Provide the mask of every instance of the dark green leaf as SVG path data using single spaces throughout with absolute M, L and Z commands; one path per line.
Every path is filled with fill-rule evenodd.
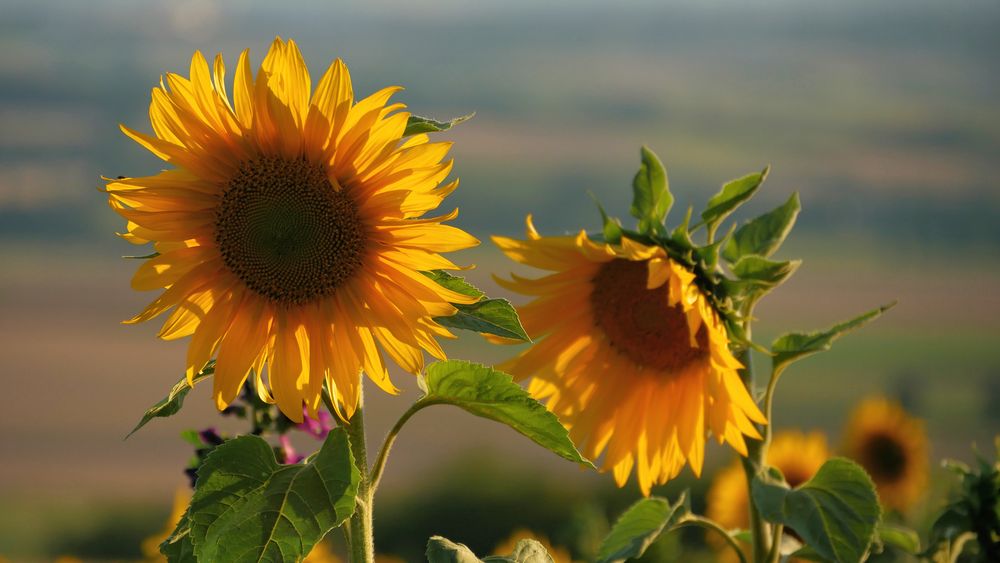
M 463 544 L 458 544 L 440 536 L 432 536 L 427 542 L 426 556 L 429 563 L 483 563 L 468 547 Z
M 701 215 L 703 222 L 711 226 L 720 222 L 737 208 L 751 198 L 766 178 L 770 167 L 766 167 L 763 171 L 751 174 L 724 184 L 720 192 L 709 200 L 706 208 Z
M 875 534 L 875 528 L 880 518 L 880 509 L 873 482 L 860 466 L 846 458 L 834 458 L 827 461 L 811 479 L 795 489 L 789 489 L 785 484 L 760 475 L 754 479 L 751 488 L 753 499 L 763 518 L 773 523 L 780 523 L 792 529 L 821 557 L 829 561 L 854 563 L 862 560 L 872 544 Z
M 597 558 L 598 563 L 609 563 L 625 561 L 627 559 L 640 557 L 653 542 L 663 533 L 664 529 L 678 520 L 686 511 L 681 508 L 685 505 L 686 495 L 682 495 L 680 499 L 672 505 L 665 499 L 657 497 L 649 497 L 636 502 L 617 520 L 612 529 L 601 545 Z
M 523 329 L 515 309 L 509 302 L 503 299 L 487 299 L 483 292 L 460 277 L 452 275 L 442 270 L 435 270 L 422 273 L 442 286 L 464 295 L 481 298 L 479 302 L 472 304 L 453 304 L 458 311 L 455 315 L 446 317 L 436 317 L 435 321 L 444 326 L 500 336 L 506 338 L 530 342 L 530 338 Z
M 424 379 L 428 394 L 419 401 L 431 404 L 450 404 L 461 408 L 474 415 L 501 422 L 565 459 L 593 467 L 577 450 L 570 439 L 566 429 L 555 416 L 514 382 L 510 375 L 483 365 L 459 360 L 450 360 L 427 365 Z
M 918 535 L 914 530 L 900 526 L 893 525 L 882 523 L 877 530 L 878 538 L 883 544 L 892 546 L 909 554 L 917 554 L 920 550 L 920 540 Z
M 513 306 L 506 299 L 486 299 L 473 304 L 453 304 L 458 311 L 455 315 L 444 317 L 436 317 L 434 321 L 443 326 L 496 335 L 506 338 L 530 342 L 530 338 L 525 331 Z
M 485 297 L 482 291 L 470 284 L 463 278 L 451 274 L 443 270 L 433 270 L 421 272 L 426 276 L 430 278 L 440 285 L 451 290 L 461 294 L 473 297 Z
M 723 251 L 723 256 L 731 263 L 736 262 L 741 257 L 747 255 L 758 255 L 766 258 L 772 255 L 780 246 L 792 228 L 800 210 L 799 196 L 796 191 L 786 203 L 771 211 L 751 220 L 737 229 L 733 236 L 726 245 Z
M 159 545 L 159 552 L 166 557 L 169 563 L 195 563 L 197 560 L 194 553 L 194 548 L 190 536 L 189 523 L 186 511 L 170 536 Z
M 638 229 L 640 233 L 649 234 L 663 232 L 663 222 L 673 202 L 673 197 L 670 191 L 666 172 L 659 158 L 647 147 L 641 147 L 641 166 L 633 180 L 633 200 L 630 212 L 639 222 Z
M 833 342 L 845 334 L 860 328 L 880 316 L 896 304 L 893 302 L 870 311 L 848 321 L 836 325 L 826 330 L 809 333 L 788 333 L 781 336 L 772 343 L 772 372 L 777 376 L 791 363 L 819 352 L 830 350 Z
M 306 464 L 278 465 L 270 444 L 256 436 L 243 436 L 230 440 L 219 446 L 208 456 L 198 471 L 197 485 L 189 511 L 190 535 L 199 561 L 225 562 L 234 561 L 301 561 L 325 534 L 345 521 L 353 512 L 360 477 L 351 454 L 346 433 L 342 428 L 330 432 L 321 449 Z
M 188 393 L 191 388 L 186 377 L 176 383 L 166 397 L 148 409 L 138 423 L 124 439 L 127 439 L 154 418 L 163 417 L 169 417 L 179 412 Z M 211 360 L 194 378 L 195 384 L 214 373 L 215 360 Z
M 441 132 L 446 131 L 457 125 L 474 117 L 475 112 L 447 121 L 438 121 L 430 118 L 413 115 L 410 116 L 403 134 L 404 137 L 425 133 Z

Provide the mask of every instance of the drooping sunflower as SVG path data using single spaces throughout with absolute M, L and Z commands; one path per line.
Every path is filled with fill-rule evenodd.
M 880 397 L 865 399 L 854 409 L 847 424 L 843 441 L 845 454 L 858 462 L 868 472 L 876 486 L 882 505 L 904 512 L 920 499 L 928 479 L 928 441 L 922 421 L 910 416 L 899 404 Z
M 791 487 L 795 487 L 811 479 L 830 456 L 825 435 L 819 432 L 804 433 L 800 431 L 789 430 L 776 433 L 768 449 L 766 464 L 780 470 Z M 748 528 L 750 523 L 749 512 L 749 493 L 743 467 L 737 459 L 734 462 L 722 469 L 714 478 L 707 494 L 707 516 L 728 530 Z M 721 540 L 709 534 L 708 539 L 715 545 L 722 546 Z
M 276 38 L 254 77 L 246 50 L 238 57 L 232 101 L 226 93 L 223 58 L 217 55 L 212 71 L 202 53 L 194 53 L 188 78 L 170 72 L 152 92 L 150 115 L 154 136 L 121 127 L 124 133 L 174 167 L 153 176 L 107 180 L 110 205 L 129 222 L 123 237 L 140 245 L 151 241 L 157 254 L 140 265 L 131 283 L 136 290 L 165 290 L 156 300 L 128 323 L 146 321 L 171 310 L 158 336 L 167 340 L 191 336 L 185 367 L 189 380 L 215 356 L 214 399 L 221 410 L 235 398 L 251 372 L 259 394 L 294 421 L 302 421 L 303 405 L 315 415 L 325 380 L 347 418 L 358 403 L 361 370 L 388 393 L 397 392 L 387 373 L 383 352 L 410 373 L 422 370 L 424 351 L 445 358 L 436 338 L 453 336 L 432 318 L 455 313 L 452 303 L 468 303 L 472 299 L 439 286 L 419 272 L 458 267 L 440 254 L 477 245 L 475 237 L 444 223 L 458 213 L 421 219 L 459 185 L 457 180 L 441 186 L 453 166 L 445 158 L 451 143 L 430 142 L 426 134 L 403 138 L 409 115 L 402 104 L 387 104 L 400 87 L 388 87 L 356 102 L 345 63 L 336 59 L 312 90 L 309 73 L 295 42 Z
M 689 464 L 697 476 L 701 471 L 707 434 L 711 432 L 719 443 L 728 443 L 743 456 L 747 451 L 744 437 L 761 438 L 753 423 L 766 420 L 737 375 L 741 365 L 730 350 L 726 329 L 690 270 L 668 257 L 664 250 L 623 237 L 620 244 L 595 243 L 582 231 L 575 236 L 541 237 L 528 216 L 526 241 L 494 236 L 493 240 L 511 260 L 555 273 L 534 280 L 514 275 L 511 280 L 496 278 L 502 287 L 536 298 L 518 310 L 523 326 L 537 343 L 500 367 L 520 379 L 532 377 L 528 392 L 545 403 L 569 427 L 573 440 L 591 460 L 604 454 L 602 469 L 613 471 L 618 486 L 623 486 L 635 466 L 640 488 L 647 496 L 652 485 L 664 483 Z

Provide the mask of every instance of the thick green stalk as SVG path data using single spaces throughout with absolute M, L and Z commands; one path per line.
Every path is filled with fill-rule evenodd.
M 357 408 L 348 425 L 344 425 L 349 437 L 351 448 L 355 463 L 360 473 L 360 479 L 357 496 L 355 511 L 350 520 L 345 535 L 349 544 L 349 562 L 354 563 L 374 563 L 373 518 L 373 491 L 369 477 L 363 411 L 363 392 Z
M 771 546 L 769 525 L 762 518 L 750 492 L 753 478 L 764 465 L 767 447 L 767 441 L 747 440 L 748 455 L 742 461 L 747 483 L 748 498 L 750 518 L 750 529 L 753 546 L 753 560 L 757 563 L 762 563 L 767 560 Z M 750 348 L 746 348 L 739 356 L 739 360 L 744 366 L 740 373 L 743 382 L 752 396 L 754 387 L 754 378 L 751 353 Z M 747 340 L 751 338 L 750 323 L 748 319 L 743 326 Z M 750 318 L 749 312 L 746 318 Z

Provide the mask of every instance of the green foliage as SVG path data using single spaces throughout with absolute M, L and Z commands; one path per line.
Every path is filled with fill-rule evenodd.
M 148 409 L 134 428 L 124 439 L 127 439 L 154 418 L 163 417 L 169 417 L 179 412 L 188 393 L 192 387 L 185 377 L 176 383 L 166 397 Z M 213 374 L 215 367 L 215 360 L 211 360 L 194 378 L 195 384 Z
M 353 513 L 360 476 L 351 454 L 346 433 L 341 428 L 330 432 L 321 449 L 305 464 L 279 465 L 269 444 L 257 436 L 244 436 L 230 440 L 216 448 L 199 468 L 197 486 L 189 509 L 170 539 L 161 546 L 161 552 L 171 557 L 170 561 L 185 561 L 184 555 L 193 553 L 199 561 L 228 562 L 252 559 L 256 561 L 297 561 L 302 559 L 325 534 L 342 523 Z
M 593 467 L 577 450 L 570 439 L 568 432 L 556 417 L 512 380 L 510 375 L 483 365 L 459 360 L 450 360 L 431 364 L 426 368 L 423 382 L 427 394 L 417 402 L 416 408 L 434 404 L 448 404 L 456 406 L 474 415 L 506 424 L 523 435 L 567 460 Z
M 932 525 L 928 548 L 922 555 L 938 561 L 956 561 L 960 555 L 963 561 L 984 562 L 1000 560 L 1000 436 L 997 440 L 997 460 L 992 463 L 980 458 L 975 469 L 956 462 L 950 462 L 946 465 L 961 479 L 954 500 L 948 504 Z
M 602 204 L 591 193 L 591 196 L 598 208 L 602 219 L 602 236 L 604 241 L 611 244 L 619 244 L 623 234 L 623 229 L 620 220 L 608 216 Z
M 515 309 L 506 299 L 488 299 L 484 293 L 461 278 L 440 270 L 422 272 L 442 286 L 462 294 L 480 298 L 476 304 L 453 304 L 458 311 L 455 315 L 435 318 L 435 321 L 443 326 L 499 336 L 506 338 L 527 342 L 531 341 L 521 324 Z
M 846 458 L 834 458 L 827 461 L 811 479 L 793 490 L 784 483 L 764 474 L 756 476 L 751 485 L 752 498 L 764 519 L 776 524 L 782 524 L 794 530 L 809 548 L 803 554 L 813 551 L 826 561 L 853 563 L 863 559 L 871 547 L 881 512 L 873 482 L 861 467 Z
M 752 197 L 766 178 L 769 171 L 769 166 L 760 172 L 751 174 L 724 184 L 720 192 L 709 199 L 706 209 L 701 214 L 702 222 L 707 225 L 710 233 L 714 232 L 717 225 L 736 209 Z
M 188 513 L 185 512 L 171 536 L 161 543 L 159 547 L 160 553 L 165 556 L 170 563 L 182 563 L 197 562 L 190 534 L 190 523 L 188 519 Z
M 475 116 L 475 112 L 452 119 L 448 121 L 438 121 L 430 118 L 412 115 L 408 119 L 403 135 L 405 137 L 420 134 L 446 131 L 459 124 L 469 120 Z
M 911 555 L 918 553 L 920 550 L 920 539 L 918 535 L 914 530 L 900 526 L 887 524 L 883 522 L 879 526 L 877 530 L 877 542 L 886 545 L 891 546 Z
M 648 147 L 641 147 L 641 165 L 633 180 L 633 201 L 629 212 L 639 221 L 638 229 L 641 234 L 658 234 L 663 232 L 664 228 L 663 222 L 673 203 L 673 197 L 669 189 L 667 175 L 663 165 L 657 156 Z
M 671 504 L 665 499 L 658 497 L 645 498 L 632 505 L 616 522 L 600 547 L 597 559 L 598 563 L 613 563 L 640 557 L 646 550 L 666 529 L 675 524 L 688 513 L 686 495 L 681 495 L 677 502 Z
M 778 286 L 790 277 L 802 263 L 798 260 L 776 262 L 758 255 L 746 255 L 739 259 L 732 267 L 732 271 L 738 278 L 746 283 L 749 291 L 754 292 L 765 292 Z
M 833 342 L 845 334 L 858 329 L 877 318 L 896 304 L 894 302 L 874 309 L 845 322 L 836 325 L 826 330 L 809 333 L 786 333 L 775 340 L 771 345 L 772 355 L 772 369 L 773 377 L 779 376 L 784 369 L 792 363 L 814 354 L 829 350 Z
M 741 257 L 749 255 L 758 255 L 766 258 L 772 255 L 778 249 L 793 227 L 798 214 L 801 208 L 797 191 L 791 196 L 787 202 L 775 209 L 751 220 L 739 227 L 728 241 L 723 250 L 723 257 L 731 263 L 736 263 Z
M 501 556 L 490 556 L 480 559 L 464 544 L 455 543 L 440 536 L 433 536 L 428 541 L 426 555 L 429 563 L 553 563 L 553 559 L 539 542 L 529 539 L 522 539 L 516 545 L 513 553 Z

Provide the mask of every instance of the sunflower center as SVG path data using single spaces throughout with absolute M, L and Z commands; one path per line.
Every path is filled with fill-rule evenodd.
M 612 347 L 639 365 L 675 374 L 692 363 L 706 358 L 709 353 L 707 333 L 703 326 L 695 336 L 699 347 L 691 347 L 687 317 L 680 305 L 668 306 L 668 285 L 651 290 L 646 288 L 648 267 L 647 262 L 616 259 L 602 265 L 592 281 L 591 305 L 596 325 L 603 331 Z
M 901 477 L 906 467 L 907 459 L 906 453 L 899 441 L 891 436 L 884 434 L 877 434 L 870 437 L 865 444 L 862 453 L 864 466 L 872 475 L 873 479 L 884 482 L 893 481 Z
M 354 275 L 361 266 L 366 243 L 366 230 L 353 199 L 331 184 L 322 166 L 309 164 L 304 160 L 273 157 L 260 157 L 243 163 L 226 188 L 216 213 L 215 238 L 225 265 L 253 291 L 280 305 L 299 305 L 329 294 Z

